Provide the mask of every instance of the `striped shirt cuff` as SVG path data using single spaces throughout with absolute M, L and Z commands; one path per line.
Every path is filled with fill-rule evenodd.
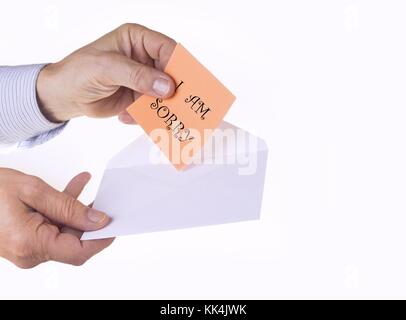
M 33 65 L 9 67 L 0 67 L 0 145 L 10 145 L 27 141 L 32 143 L 37 137 L 42 137 L 41 143 L 51 138 L 62 129 L 56 129 L 65 125 L 64 123 L 53 123 L 47 120 L 41 112 L 37 101 L 36 84 L 39 72 L 46 65 Z

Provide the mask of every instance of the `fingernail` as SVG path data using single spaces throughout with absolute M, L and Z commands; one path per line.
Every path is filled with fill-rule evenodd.
M 103 213 L 93 209 L 89 209 L 88 213 L 87 214 L 89 220 L 94 223 L 100 223 L 106 219 L 107 219 L 107 215 Z
M 163 78 L 158 78 L 160 79 L 156 79 L 153 84 L 153 91 L 159 96 L 166 96 L 169 92 L 170 88 L 170 84 L 168 80 Z

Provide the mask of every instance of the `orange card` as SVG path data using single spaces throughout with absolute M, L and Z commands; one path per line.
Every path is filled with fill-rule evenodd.
M 176 82 L 177 89 L 175 94 L 172 98 L 164 100 L 147 96 L 143 96 L 136 100 L 127 110 L 130 114 L 160 148 L 177 169 L 181 170 L 191 163 L 194 157 L 208 140 L 211 134 L 218 126 L 235 100 L 235 96 L 182 46 L 178 44 L 165 70 Z

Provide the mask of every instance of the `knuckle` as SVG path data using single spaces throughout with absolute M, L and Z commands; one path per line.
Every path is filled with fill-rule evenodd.
M 11 243 L 12 253 L 14 257 L 18 260 L 24 260 L 29 259 L 31 255 L 29 243 L 28 241 L 24 236 L 18 235 L 19 236 L 14 236 Z
M 33 196 L 42 192 L 44 184 L 44 183 L 40 178 L 33 176 L 26 176 L 24 179 L 23 183 L 22 192 L 29 197 Z
M 41 178 L 34 176 L 28 176 L 27 179 L 28 177 L 28 181 L 33 187 L 40 188 L 43 184 L 43 180 Z
M 131 23 L 123 23 L 123 24 L 119 26 L 118 30 L 124 31 L 128 30 L 131 26 Z
M 38 264 L 31 261 L 24 259 L 18 258 L 13 261 L 13 262 L 18 268 L 26 270 L 29 269 L 31 269 L 37 266 Z
M 67 197 L 62 201 L 61 206 L 59 211 L 60 211 L 61 218 L 62 218 L 67 221 L 70 221 L 74 219 L 76 211 L 76 200 L 72 197 Z
M 139 29 L 143 27 L 139 25 L 134 23 L 125 23 L 120 26 L 119 26 L 118 30 L 121 32 L 127 32 L 131 31 L 135 29 Z
M 10 255 L 12 258 L 12 262 L 18 267 L 22 269 L 30 269 L 45 261 L 43 258 L 40 245 L 39 247 L 37 242 L 30 232 L 16 232 L 10 239 Z M 33 225 L 40 224 L 38 230 L 42 225 L 41 223 L 44 221 L 42 217 L 34 215 L 31 221 Z
M 50 252 L 48 251 L 48 247 L 50 243 L 52 243 L 56 242 L 57 238 L 60 233 L 60 229 L 57 226 L 49 224 L 42 224 L 37 228 L 37 232 L 38 240 L 36 249 L 37 255 L 42 262 L 47 262 L 52 260 L 52 258 Z

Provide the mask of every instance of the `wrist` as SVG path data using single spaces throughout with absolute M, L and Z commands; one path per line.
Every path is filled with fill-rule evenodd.
M 49 64 L 42 69 L 39 73 L 36 86 L 37 92 L 37 99 L 39 107 L 42 113 L 50 122 L 57 123 L 65 122 L 79 115 L 74 111 L 72 107 L 66 104 L 66 100 L 62 97 L 58 96 L 58 94 L 63 88 L 57 79 L 58 73 L 56 64 Z

